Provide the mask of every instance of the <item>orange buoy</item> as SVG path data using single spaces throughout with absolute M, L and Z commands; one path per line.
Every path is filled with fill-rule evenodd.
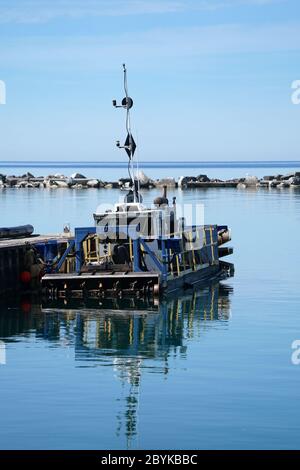
M 22 283 L 27 284 L 31 281 L 31 275 L 29 271 L 25 271 L 21 272 L 20 278 Z
M 20 306 L 23 313 L 28 314 L 26 313 L 30 313 L 31 309 L 32 306 L 30 301 L 26 299 L 23 299 Z

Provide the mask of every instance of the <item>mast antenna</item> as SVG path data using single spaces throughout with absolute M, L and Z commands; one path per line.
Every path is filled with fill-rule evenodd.
M 136 177 L 133 159 L 136 148 L 136 144 L 133 137 L 131 129 L 131 123 L 130 110 L 133 106 L 133 102 L 132 98 L 128 95 L 127 72 L 126 66 L 127 65 L 123 64 L 124 80 L 124 86 L 125 96 L 122 100 L 120 106 L 115 99 L 112 101 L 114 108 L 122 108 L 126 110 L 126 126 L 127 136 L 124 145 L 121 145 L 119 139 L 116 143 L 117 147 L 125 149 L 128 157 L 128 169 L 129 177 L 132 183 L 132 187 L 133 197 L 134 202 L 140 202 L 140 196 L 138 190 L 138 181 Z

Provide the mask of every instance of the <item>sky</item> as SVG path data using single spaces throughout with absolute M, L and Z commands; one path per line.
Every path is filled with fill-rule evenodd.
M 123 99 L 122 62 L 127 64 L 129 92 L 135 102 L 132 111 L 133 134 L 138 145 L 138 155 L 141 161 L 167 161 L 300 160 L 299 136 L 300 106 L 292 102 L 292 83 L 300 79 L 300 0 L 47 0 L 0 0 L 0 96 L 6 88 L 6 104 L 0 104 L 0 160 L 73 161 L 120 161 L 127 158 L 125 152 L 116 148 L 115 142 L 126 138 L 124 110 L 112 108 L 112 99 Z

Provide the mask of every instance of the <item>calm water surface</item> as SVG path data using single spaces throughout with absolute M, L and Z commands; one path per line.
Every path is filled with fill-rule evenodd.
M 299 241 L 300 225 L 300 190 L 211 190 L 174 191 L 179 201 L 205 203 L 205 223 L 229 224 L 232 230 L 236 276 L 221 285 L 211 285 L 197 292 L 163 302 L 156 311 L 145 313 L 145 306 L 134 309 L 131 314 L 113 313 L 107 309 L 81 309 L 77 306 L 69 310 L 47 309 L 24 300 L 20 304 L 0 306 L 0 449 L 145 448 L 207 448 L 211 449 L 250 448 L 300 448 L 300 410 L 299 405 L 300 367 L 292 364 L 292 342 L 300 337 Z M 92 214 L 99 203 L 113 201 L 120 196 L 117 190 L 23 190 L 0 190 L 1 225 L 32 223 L 38 232 L 59 232 L 66 221 L 73 226 L 92 225 Z M 149 203 L 157 193 L 151 190 L 143 195 Z

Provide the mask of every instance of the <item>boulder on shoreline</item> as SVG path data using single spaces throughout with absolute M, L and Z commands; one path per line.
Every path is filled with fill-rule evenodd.
M 67 182 L 62 180 L 55 180 L 51 183 L 54 184 L 58 187 L 61 188 L 69 188 L 69 186 Z
M 70 175 L 70 178 L 73 179 L 88 179 L 85 176 L 79 173 L 74 173 Z
M 99 180 L 95 179 L 92 179 L 87 181 L 87 186 L 90 188 L 99 188 Z
M 254 187 L 256 186 L 258 182 L 258 178 L 255 176 L 249 176 L 247 175 L 244 181 L 244 184 L 248 187 Z
M 161 187 L 166 186 L 170 188 L 172 188 L 176 187 L 176 183 L 175 178 L 171 177 L 167 177 L 165 178 L 161 178 L 163 179 L 156 180 L 155 185 L 157 187 Z
M 290 179 L 290 184 L 293 186 L 300 186 L 300 176 L 294 176 L 294 177 Z

